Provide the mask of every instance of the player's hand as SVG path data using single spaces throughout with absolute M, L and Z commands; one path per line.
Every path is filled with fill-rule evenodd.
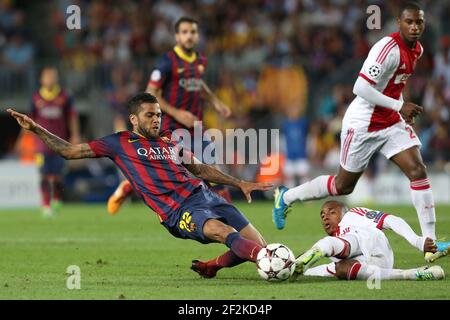
M 9 107 L 6 111 L 13 117 L 15 118 L 19 125 L 23 128 L 27 130 L 31 130 L 31 131 L 35 129 L 37 125 L 33 120 L 24 114 L 17 112 L 10 108 Z
M 405 121 L 410 125 L 414 124 L 414 119 L 415 117 L 423 112 L 423 107 L 417 105 L 413 103 L 408 102 L 404 102 L 406 103 L 403 103 L 402 107 L 399 112 L 402 116 Z
M 190 128 L 194 127 L 194 122 L 200 120 L 195 115 L 188 111 L 184 110 L 177 110 L 177 111 L 174 116 L 175 120 L 183 125 L 188 128 Z
M 252 203 L 251 193 L 252 191 L 257 190 L 265 191 L 269 190 L 275 186 L 271 183 L 265 183 L 267 182 L 260 183 L 248 182 L 244 181 L 240 183 L 239 187 L 246 197 L 248 203 Z
M 437 247 L 434 241 L 430 238 L 426 238 L 424 244 L 424 252 L 428 252 L 435 253 L 437 251 Z

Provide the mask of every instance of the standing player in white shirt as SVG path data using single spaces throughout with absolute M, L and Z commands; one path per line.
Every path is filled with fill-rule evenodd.
M 399 280 L 439 280 L 445 277 L 444 270 L 440 266 L 413 268 L 415 269 L 394 269 L 394 256 L 387 238 L 381 230 L 388 229 L 393 231 L 404 238 L 413 246 L 422 252 L 436 252 L 438 248 L 431 238 L 419 237 L 403 219 L 386 213 L 365 208 L 357 208 L 347 209 L 343 202 L 333 201 L 327 201 L 322 207 L 320 212 L 322 225 L 328 236 L 320 240 L 305 253 L 296 259 L 296 268 L 297 274 L 324 276 L 334 276 L 340 279 L 349 280 L 360 279 Z M 329 257 L 334 262 L 313 268 L 310 267 L 323 257 Z
M 414 118 L 423 111 L 422 107 L 410 102 L 403 102 L 402 92 L 407 80 L 413 73 L 417 62 L 423 53 L 423 48 L 419 41 L 425 27 L 424 11 L 415 3 L 407 3 L 400 10 L 398 20 L 399 31 L 383 38 L 372 47 L 352 91 L 357 96 L 348 108 L 344 117 L 341 134 L 341 152 L 339 173 L 335 176 L 322 175 L 306 183 L 291 189 L 281 187 L 275 190 L 275 205 L 273 211 L 273 220 L 278 229 L 284 228 L 287 210 L 293 202 L 320 199 L 328 196 L 347 195 L 351 193 L 374 153 L 379 151 L 398 166 L 410 180 L 412 200 L 417 212 L 423 236 L 436 239 L 435 228 L 436 216 L 433 196 L 426 169 L 419 150 L 421 144 L 411 125 L 414 123 Z M 426 260 L 433 261 L 443 253 L 426 254 Z

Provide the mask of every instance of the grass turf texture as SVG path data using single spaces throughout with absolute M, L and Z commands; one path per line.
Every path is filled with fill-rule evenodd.
M 221 270 L 215 279 L 203 279 L 189 269 L 192 259 L 209 259 L 224 252 L 226 247 L 219 244 L 202 245 L 193 241 L 173 238 L 158 222 L 156 216 L 142 204 L 126 205 L 116 217 L 108 216 L 104 205 L 64 205 L 58 216 L 52 219 L 43 219 L 38 210 L 0 210 L 0 299 L 236 299 L 450 299 L 450 280 L 422 282 L 416 281 L 382 281 L 380 290 L 368 290 L 365 281 L 339 281 L 332 278 L 302 277 L 296 282 L 269 283 L 259 278 L 253 263 L 246 263 L 234 268 Z M 271 202 L 260 202 L 255 204 L 237 203 L 238 206 L 261 232 L 269 243 L 280 242 L 290 247 L 296 255 L 307 249 L 324 234 L 320 227 L 319 214 L 319 202 L 295 206 L 283 231 L 275 230 L 271 220 Z M 388 236 L 394 251 L 396 268 L 410 268 L 426 264 L 421 254 L 403 239 L 389 232 Z M 417 233 L 419 227 L 414 207 L 385 206 L 376 205 L 372 208 L 394 213 L 404 218 Z M 438 217 L 437 230 L 438 236 L 449 236 L 450 224 L 449 206 L 438 206 Z M 67 290 L 66 285 L 67 276 L 66 270 L 69 265 L 78 265 L 81 269 L 81 290 Z M 437 261 L 450 277 L 450 257 L 444 257 Z

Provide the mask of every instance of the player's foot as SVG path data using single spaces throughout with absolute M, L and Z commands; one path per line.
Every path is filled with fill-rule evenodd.
M 318 248 L 317 247 L 313 247 L 303 254 L 296 258 L 295 262 L 296 264 L 295 273 L 297 276 L 302 274 L 311 267 L 318 261 L 322 258 L 324 257 L 324 253 Z
M 126 179 L 119 184 L 119 185 L 115 191 L 110 197 L 108 200 L 107 205 L 107 210 L 110 215 L 115 215 L 119 210 L 126 199 L 129 193 L 124 189 L 129 188 L 129 183 Z
M 286 217 L 289 212 L 291 208 L 292 207 L 284 203 L 283 197 L 284 193 L 289 189 L 287 188 L 282 186 L 277 188 L 276 187 L 274 194 L 274 207 L 272 212 L 272 216 L 274 224 L 275 224 L 276 228 L 280 230 L 284 228 L 286 223 Z
M 51 206 L 43 206 L 41 210 L 42 214 L 43 217 L 46 218 L 50 218 L 54 217 L 54 211 Z
M 217 272 L 218 271 L 214 268 L 209 267 L 207 263 L 197 260 L 192 260 L 192 262 L 191 269 L 199 274 L 201 277 L 206 278 L 213 278 L 216 276 Z
M 425 260 L 428 262 L 433 262 L 442 257 L 447 255 L 449 253 L 450 249 L 450 242 L 447 242 L 435 241 L 435 243 L 437 247 L 437 251 L 434 253 L 429 252 L 425 253 Z
M 424 281 L 433 280 L 440 280 L 445 278 L 445 274 L 443 269 L 439 266 L 434 266 L 430 267 L 427 266 L 419 268 L 415 271 L 415 279 L 418 280 Z

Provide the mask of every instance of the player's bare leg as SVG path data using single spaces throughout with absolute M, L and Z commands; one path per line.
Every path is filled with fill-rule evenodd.
M 276 189 L 275 203 L 273 211 L 273 221 L 278 229 L 283 229 L 285 224 L 286 214 L 290 206 L 297 201 L 304 201 L 321 199 L 329 196 L 346 195 L 352 193 L 359 179 L 363 172 L 350 172 L 341 167 L 340 168 L 338 174 L 335 176 L 327 175 L 319 176 L 312 180 L 294 188 L 288 189 Z
M 228 268 L 236 266 L 246 261 L 255 261 L 256 256 L 260 249 L 267 244 L 261 235 L 253 225 L 249 224 L 238 233 L 237 233 L 235 229 L 222 223 L 225 227 L 221 226 L 214 221 L 218 220 L 209 220 L 207 223 L 211 221 L 213 225 L 212 228 L 224 228 L 224 231 L 218 231 L 226 234 L 228 231 L 228 235 L 225 239 L 226 242 L 228 236 L 239 238 L 235 234 L 239 235 L 242 240 L 242 244 L 237 244 L 237 246 L 248 246 L 249 249 L 253 245 L 252 251 L 250 254 L 250 259 L 243 257 L 234 249 L 233 251 L 234 239 L 231 246 L 220 240 L 217 236 L 217 231 L 212 236 L 215 238 L 207 237 L 226 244 L 231 249 L 220 256 L 205 262 L 194 260 L 193 259 L 191 269 L 193 270 L 205 278 L 211 278 L 215 277 L 218 271 L 223 268 Z M 206 232 L 204 236 L 208 236 Z
M 445 278 L 445 274 L 443 270 L 440 266 L 434 266 L 430 267 L 426 266 L 412 269 L 401 269 L 381 268 L 375 265 L 366 264 L 353 259 L 347 259 L 336 263 L 336 277 L 343 280 L 356 280 L 354 279 L 363 280 L 371 279 L 384 280 L 440 280 Z
M 119 185 L 115 191 L 110 197 L 108 200 L 107 205 L 107 210 L 109 214 L 114 215 L 118 212 L 123 203 L 127 198 L 129 196 L 133 193 L 133 190 L 131 184 L 128 180 L 123 180 Z

